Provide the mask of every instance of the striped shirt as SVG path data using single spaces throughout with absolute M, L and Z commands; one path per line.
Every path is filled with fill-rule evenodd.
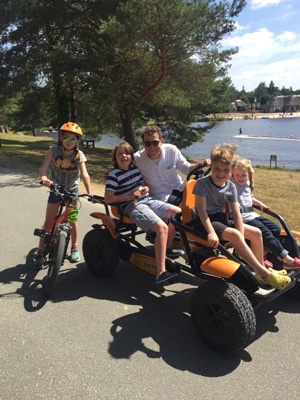
M 109 173 L 107 178 L 106 183 L 105 189 L 113 191 L 117 195 L 129 194 L 135 189 L 142 186 L 144 180 L 142 175 L 138 168 L 133 164 L 128 170 L 124 170 L 117 168 L 112 169 Z

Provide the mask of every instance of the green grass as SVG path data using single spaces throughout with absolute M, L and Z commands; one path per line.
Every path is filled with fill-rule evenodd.
M 2 134 L 1 137 L 2 146 L 0 149 L 0 165 L 10 168 L 18 172 L 21 172 L 35 176 L 38 180 L 38 174 L 39 168 L 42 163 L 49 146 L 57 143 L 46 137 L 35 137 L 16 134 Z M 105 184 L 102 178 L 104 170 L 111 166 L 111 149 L 93 148 L 85 149 L 83 150 L 88 160 L 87 167 L 92 181 L 98 184 Z
M 300 232 L 300 221 L 298 208 L 300 205 L 300 170 L 277 169 L 266 167 L 256 167 L 254 177 L 255 196 L 269 206 L 276 212 L 283 216 L 288 224 L 291 228 Z M 0 165 L 11 169 L 19 173 L 30 175 L 37 179 L 39 178 L 38 171 L 41 164 L 48 149 L 54 142 L 45 137 L 35 137 L 18 134 L 1 134 L 2 147 L 0 149 Z M 111 166 L 111 149 L 97 148 L 83 149 L 88 160 L 87 164 L 87 168 L 91 178 L 93 190 L 96 190 L 98 194 L 103 194 L 103 173 L 107 168 Z

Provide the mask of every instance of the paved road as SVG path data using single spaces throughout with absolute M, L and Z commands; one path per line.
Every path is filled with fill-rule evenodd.
M 227 357 L 219 355 L 208 349 L 198 337 L 189 317 L 189 300 L 196 282 L 187 276 L 182 276 L 182 282 L 171 286 L 162 293 L 154 286 L 154 278 L 123 262 L 114 277 L 106 280 L 99 280 L 89 273 L 83 260 L 74 266 L 66 262 L 61 272 L 55 293 L 47 302 L 43 295 L 42 281 L 46 271 L 34 272 L 31 267 L 31 254 L 37 243 L 37 239 L 32 233 L 43 221 L 47 195 L 47 190 L 25 175 L 16 175 L 2 168 L 0 172 L 1 245 L 0 270 L 1 341 L 0 356 L 0 400 L 53 400 L 82 399 L 86 400 L 143 399 L 163 400 L 172 399 L 203 399 L 207 400 L 246 399 L 298 399 L 300 390 L 299 372 L 300 362 L 300 303 L 284 297 L 257 309 L 257 330 L 255 341 L 239 354 Z M 90 229 L 92 219 L 89 214 L 96 206 L 84 201 L 80 214 L 80 238 Z

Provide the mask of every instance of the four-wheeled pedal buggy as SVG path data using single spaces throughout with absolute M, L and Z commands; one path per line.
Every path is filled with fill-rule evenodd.
M 192 192 L 197 179 L 210 171 L 196 168 L 187 178 L 183 195 L 182 212 L 173 215 L 170 222 L 175 225 L 177 233 L 174 240 L 174 247 L 179 247 L 185 250 L 185 259 L 175 259 L 166 258 L 166 266 L 168 270 L 197 276 L 204 281 L 196 288 L 191 297 L 190 308 L 191 317 L 197 331 L 203 340 L 212 348 L 223 353 L 233 353 L 245 348 L 253 339 L 256 329 L 256 318 L 254 310 L 263 303 L 271 301 L 285 293 L 296 298 L 300 298 L 300 270 L 287 271 L 292 283 L 280 291 L 272 288 L 257 279 L 249 266 L 235 254 L 234 250 L 221 242 L 216 249 L 207 246 L 205 237 L 188 224 L 192 218 L 192 212 L 195 202 L 195 197 Z M 154 252 L 154 246 L 145 245 L 139 238 L 144 239 L 146 234 L 127 217 L 122 214 L 122 210 L 116 205 L 107 206 L 102 196 L 94 196 L 94 200 L 102 204 L 105 208 L 105 212 L 94 212 L 90 215 L 102 222 L 93 225 L 93 229 L 86 234 L 83 241 L 83 254 L 87 265 L 91 272 L 100 278 L 107 278 L 115 271 L 120 259 L 156 276 L 156 266 Z M 265 211 L 281 222 L 282 230 L 280 238 L 292 257 L 300 257 L 300 251 L 297 241 L 300 236 L 299 232 L 291 231 L 281 216 L 271 211 Z M 271 256 L 275 269 L 282 269 L 282 264 Z

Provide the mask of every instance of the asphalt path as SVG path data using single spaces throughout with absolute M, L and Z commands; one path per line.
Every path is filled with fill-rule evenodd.
M 48 193 L 36 180 L 22 173 L 16 174 L 2 167 L 0 171 L 1 248 L 0 255 L 1 360 L 0 365 L 0 400 L 52 400 L 83 399 L 87 400 L 142 399 L 164 400 L 171 399 L 203 399 L 207 400 L 242 399 L 298 399 L 300 391 L 299 373 L 300 369 L 300 303 L 283 296 L 275 301 L 260 307 L 257 311 L 257 332 L 254 340 L 244 351 L 227 357 L 216 353 L 205 346 L 198 336 L 192 324 L 189 313 L 189 304 L 192 292 L 200 282 L 183 273 L 180 282 L 160 291 L 155 285 L 153 277 L 125 263 L 121 263 L 113 277 L 102 281 L 90 274 L 83 260 L 73 265 L 67 261 L 62 268 L 54 294 L 50 299 L 45 298 L 42 287 L 45 270 L 37 272 L 32 269 L 32 255 L 39 239 L 32 234 L 34 229 L 40 227 L 43 221 Z M 94 220 L 88 214 L 100 207 L 83 200 L 79 216 L 80 230 L 80 249 L 83 236 L 89 231 Z

